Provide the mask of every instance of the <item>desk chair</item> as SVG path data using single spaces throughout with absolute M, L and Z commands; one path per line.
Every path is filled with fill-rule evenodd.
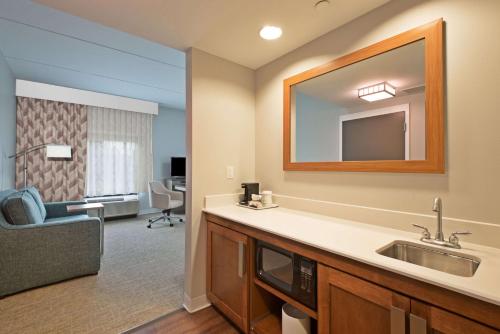
M 172 191 L 168 189 L 164 186 L 162 182 L 156 181 L 150 181 L 149 184 L 149 194 L 150 204 L 152 208 L 162 209 L 162 215 L 158 217 L 151 218 L 147 221 L 150 223 L 146 226 L 150 229 L 152 224 L 160 220 L 164 221 L 168 220 L 171 226 L 173 226 L 173 220 L 178 220 L 183 223 L 183 218 L 171 216 L 171 210 L 179 207 L 183 206 L 183 196 L 182 192 Z

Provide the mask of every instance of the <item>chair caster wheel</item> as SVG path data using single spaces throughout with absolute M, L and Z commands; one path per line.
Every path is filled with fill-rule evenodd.
M 185 220 L 181 219 L 178 221 L 182 222 Z
M 173 227 L 175 225 L 172 223 L 170 223 L 170 227 Z
M 151 229 L 151 224 L 150 224 L 146 226 L 148 227 L 147 228 Z

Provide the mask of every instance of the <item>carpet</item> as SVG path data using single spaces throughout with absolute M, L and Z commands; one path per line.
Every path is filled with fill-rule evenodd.
M 152 320 L 180 308 L 182 303 L 184 278 L 184 255 L 185 227 L 184 223 L 176 223 L 173 228 L 161 222 L 154 224 L 152 229 L 146 229 L 147 216 L 136 218 L 106 222 L 104 232 L 104 252 L 101 269 L 98 275 L 83 277 L 19 293 L 0 300 L 0 333 L 118 333 Z

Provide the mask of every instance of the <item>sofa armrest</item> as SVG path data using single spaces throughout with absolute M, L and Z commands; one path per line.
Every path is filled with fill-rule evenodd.
M 84 201 L 66 201 L 62 202 L 54 202 L 44 203 L 47 213 L 47 217 L 45 218 L 57 218 L 66 216 L 77 215 L 81 214 L 83 212 L 76 212 L 68 213 L 67 208 L 68 205 L 73 205 L 88 204 Z

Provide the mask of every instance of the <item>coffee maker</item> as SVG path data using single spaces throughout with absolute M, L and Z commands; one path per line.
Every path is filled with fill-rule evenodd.
M 252 195 L 255 194 L 259 194 L 259 183 L 243 183 L 242 182 L 241 187 L 245 189 L 243 200 L 239 203 L 243 205 L 248 205 L 248 204 L 252 199 Z

